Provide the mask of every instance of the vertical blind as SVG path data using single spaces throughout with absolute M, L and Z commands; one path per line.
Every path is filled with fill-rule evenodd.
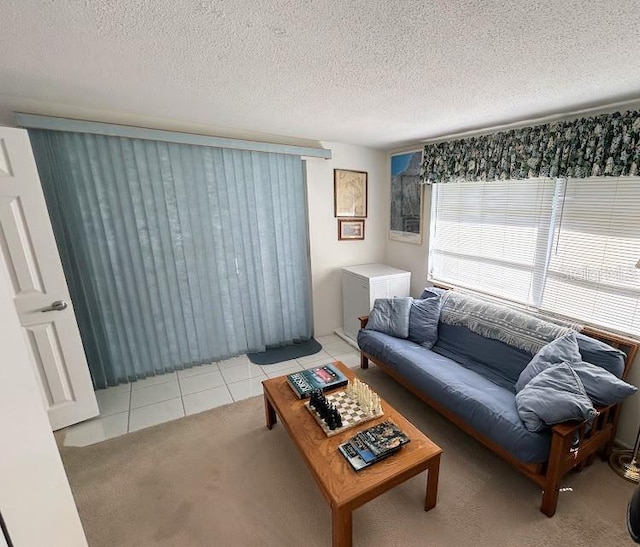
M 429 269 L 431 279 L 505 298 L 544 312 L 549 312 L 627 333 L 640 334 L 640 190 L 640 179 L 635 177 L 590 179 L 528 179 L 520 181 L 472 182 L 433 185 L 432 224 Z
M 309 338 L 312 333 L 310 277 L 305 188 L 302 163 L 299 156 L 216 148 L 127 138 L 43 130 L 29 131 L 53 227 L 73 301 L 94 384 L 101 387 Z

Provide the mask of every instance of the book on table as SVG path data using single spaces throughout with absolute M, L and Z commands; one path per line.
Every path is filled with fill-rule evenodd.
M 381 423 L 361 431 L 344 443 L 338 446 L 340 451 L 354 469 L 358 471 L 375 463 L 397 452 L 402 446 L 411 440 L 391 421 L 385 421 Z
M 297 397 L 301 399 L 308 398 L 314 390 L 326 391 L 347 385 L 348 381 L 347 377 L 331 363 L 305 370 L 293 373 L 287 375 L 287 381 L 290 386 Z

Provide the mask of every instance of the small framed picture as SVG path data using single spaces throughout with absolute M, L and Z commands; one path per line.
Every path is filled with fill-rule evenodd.
M 338 169 L 334 169 L 334 217 L 351 217 L 362 218 L 367 217 L 367 182 L 368 176 L 367 172 Z
M 338 219 L 338 240 L 364 240 L 365 236 L 365 219 Z

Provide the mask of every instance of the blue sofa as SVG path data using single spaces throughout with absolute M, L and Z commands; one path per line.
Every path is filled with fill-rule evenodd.
M 524 425 L 517 411 L 515 385 L 521 373 L 532 358 L 532 354 L 497 340 L 484 337 L 463 326 L 439 322 L 437 328 L 437 342 L 429 349 L 408 339 L 399 338 L 374 330 L 365 329 L 367 318 L 363 316 L 358 341 L 361 352 L 361 368 L 367 368 L 370 360 L 427 403 L 538 483 L 545 490 L 541 511 L 551 517 L 556 510 L 560 478 L 571 469 L 591 462 L 598 451 L 607 456 L 615 436 L 620 405 L 596 407 L 600 414 L 591 426 L 574 422 L 560 424 L 539 432 L 529 431 Z M 637 348 L 636 342 L 617 336 L 586 329 L 576 335 L 583 360 L 601 366 L 621 379 L 625 377 Z

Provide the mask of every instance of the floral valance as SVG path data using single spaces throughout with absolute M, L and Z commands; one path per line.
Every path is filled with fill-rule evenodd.
M 640 169 L 640 111 L 628 111 L 528 127 L 458 140 L 425 145 L 423 160 L 423 178 L 426 183 L 532 178 L 541 176 L 582 178 L 592 176 L 638 176 Z

